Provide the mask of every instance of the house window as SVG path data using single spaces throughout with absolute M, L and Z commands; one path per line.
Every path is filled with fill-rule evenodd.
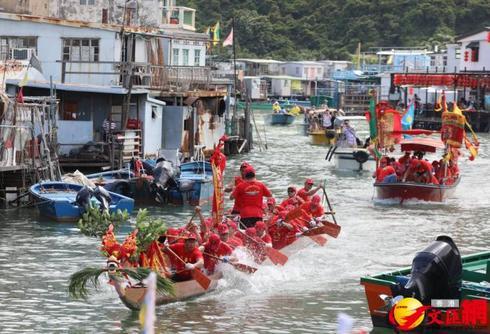
M 202 50 L 199 50 L 195 49 L 194 52 L 194 66 L 200 66 L 200 51 Z
M 281 67 L 281 72 L 284 76 L 286 74 L 286 70 L 284 66 L 282 69 Z
M 62 109 L 62 120 L 79 121 L 90 121 L 91 119 L 91 112 L 85 108 L 79 108 L 79 105 L 77 101 L 62 101 L 61 105 Z
M 298 67 L 296 67 L 295 70 L 296 75 L 299 75 L 300 73 L 300 68 Z
M 173 50 L 172 64 L 175 65 L 179 65 L 179 49 L 175 48 Z
M 10 59 L 27 60 L 31 58 L 27 49 L 33 49 L 36 53 L 37 47 L 37 37 L 20 37 L 0 36 L 0 60 L 4 61 Z
M 183 49 L 183 65 L 185 66 L 189 66 L 189 49 Z
M 95 0 L 80 0 L 80 5 L 93 5 L 95 4 Z
M 63 39 L 63 61 L 82 61 L 99 62 L 99 39 L 73 39 Z

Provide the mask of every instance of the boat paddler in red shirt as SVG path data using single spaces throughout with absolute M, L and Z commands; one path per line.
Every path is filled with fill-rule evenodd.
M 313 179 L 309 178 L 304 182 L 304 187 L 300 189 L 297 193 L 297 197 L 298 196 L 303 199 L 304 203 L 310 200 L 311 199 L 310 197 L 314 195 L 318 190 L 324 188 L 320 185 L 313 189 L 314 183 Z
M 217 228 L 217 232 L 219 235 L 221 241 L 225 243 L 233 249 L 234 249 L 239 246 L 243 245 L 242 239 L 238 238 L 233 234 L 231 234 L 229 229 L 227 225 L 225 224 L 219 224 Z
M 255 169 L 251 166 L 249 166 L 244 169 L 245 180 L 237 186 L 230 196 L 230 199 L 234 199 L 235 203 L 239 203 L 241 223 L 247 227 L 253 227 L 257 221 L 263 220 L 263 197 L 272 197 L 270 190 L 261 182 L 256 180 L 255 175 Z
M 296 189 L 294 186 L 290 186 L 287 188 L 287 192 L 288 198 L 287 198 L 281 202 L 280 206 L 283 210 L 289 206 L 293 206 L 294 208 L 298 207 L 304 203 L 305 202 L 302 198 L 298 196 Z
M 438 184 L 437 180 L 432 173 L 432 165 L 429 161 L 416 159 L 413 159 L 410 164 L 409 168 L 406 172 L 403 178 L 403 182 L 409 180 L 420 183 L 432 183 L 437 182 L 436 184 Z
M 301 218 L 302 224 L 305 227 L 309 229 L 315 227 L 324 215 L 324 209 L 321 204 L 321 199 L 319 195 L 316 195 L 312 197 L 311 201 L 304 203 L 301 207 L 303 214 Z
M 198 247 L 196 235 L 191 233 L 185 239 L 184 243 L 177 243 L 167 246 L 164 250 L 169 257 L 174 274 L 171 280 L 178 281 L 184 281 L 192 279 L 192 271 L 196 268 L 202 268 L 204 264 L 203 256 Z M 175 256 L 176 254 L 180 259 L 180 260 Z M 181 260 L 185 262 L 183 264 Z
M 245 175 L 245 169 L 250 166 L 252 166 L 247 162 L 243 162 L 240 166 L 240 176 L 235 176 L 234 178 L 234 182 L 232 185 L 231 183 L 226 186 L 224 191 L 227 192 L 232 192 L 239 184 L 243 182 Z M 239 204 L 236 200 L 230 214 L 240 214 L 239 207 L 240 202 Z
M 286 212 L 282 212 L 278 215 L 274 216 L 274 217 L 268 231 L 272 241 L 272 245 L 274 249 L 280 249 L 292 243 L 297 239 L 296 234 L 300 232 L 299 227 L 295 224 L 291 222 L 286 224 L 285 220 Z
M 202 246 L 203 250 L 204 263 L 204 267 L 209 275 L 214 273 L 218 260 L 210 256 L 214 256 L 223 259 L 223 262 L 227 262 L 231 260 L 229 256 L 232 254 L 232 248 L 225 243 L 221 241 L 219 235 L 212 233 L 209 237 L 208 241 Z

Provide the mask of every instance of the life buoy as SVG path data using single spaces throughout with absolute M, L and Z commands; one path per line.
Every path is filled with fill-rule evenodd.
M 364 163 L 369 159 L 369 155 L 366 151 L 360 150 L 353 152 L 353 156 L 356 161 L 362 164 L 363 163 Z

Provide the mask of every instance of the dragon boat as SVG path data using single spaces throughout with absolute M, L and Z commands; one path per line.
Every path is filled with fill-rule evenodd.
M 218 282 L 222 277 L 221 272 L 217 272 L 208 277 L 210 281 L 209 287 L 206 289 L 202 286 L 194 279 L 186 281 L 173 283 L 173 294 L 163 294 L 157 292 L 155 304 L 157 305 L 161 305 L 183 300 L 194 298 L 210 292 L 216 289 Z M 127 279 L 123 278 L 119 275 L 114 275 L 109 272 L 109 276 L 120 299 L 125 306 L 133 310 L 139 310 L 143 304 L 147 289 L 147 287 L 142 283 L 131 285 Z

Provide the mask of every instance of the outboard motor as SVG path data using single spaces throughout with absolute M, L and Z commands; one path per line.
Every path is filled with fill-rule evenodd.
M 174 177 L 176 174 L 176 170 L 171 162 L 167 161 L 163 158 L 159 158 L 155 167 L 153 171 L 154 180 L 151 186 L 152 191 L 154 194 L 156 201 L 160 203 L 164 203 L 166 196 L 166 189 L 172 186 L 176 186 L 176 181 L 175 183 Z
M 401 288 L 401 294 L 406 297 L 415 297 L 424 304 L 430 304 L 431 299 L 459 299 L 460 289 L 462 278 L 462 263 L 460 253 L 452 239 L 447 236 L 438 236 L 435 241 L 422 251 L 417 253 L 412 263 L 411 275 L 406 285 Z
M 85 186 L 77 193 L 75 203 L 80 207 L 86 210 L 89 206 L 90 208 L 90 200 L 93 194 L 93 190 L 89 187 Z
M 100 202 L 100 211 L 103 212 L 109 209 L 109 206 L 112 200 L 110 195 L 108 191 L 102 187 L 98 185 L 95 189 L 94 194 L 95 198 Z

